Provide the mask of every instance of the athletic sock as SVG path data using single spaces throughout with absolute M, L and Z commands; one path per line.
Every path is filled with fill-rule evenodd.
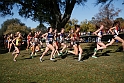
M 81 54 L 79 54 L 78 61 L 82 60 L 81 59 Z
M 34 53 L 32 51 L 31 55 L 32 57 Z

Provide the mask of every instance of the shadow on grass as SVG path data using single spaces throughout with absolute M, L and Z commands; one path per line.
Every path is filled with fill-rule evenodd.
M 123 51 L 123 47 L 122 46 L 118 47 L 118 49 L 114 52 L 122 52 Z
M 94 47 L 95 49 L 96 45 L 95 43 L 92 43 L 89 48 L 87 48 L 83 49 L 84 56 L 83 56 L 82 60 L 86 60 L 90 58 L 89 57 L 93 55 Z
M 38 83 L 36 82 L 29 82 L 32 83 Z
M 110 56 L 110 55 L 106 53 L 111 53 L 111 50 L 109 50 L 107 51 L 101 54 L 103 55 L 100 56 Z

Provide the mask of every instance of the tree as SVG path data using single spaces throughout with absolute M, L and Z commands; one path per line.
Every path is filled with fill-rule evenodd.
M 65 27 L 64 27 L 66 32 L 68 32 L 72 29 L 74 29 L 74 26 L 77 25 L 78 21 L 77 19 L 73 19 L 69 20 L 66 24 Z
M 81 31 L 83 32 L 87 32 L 87 31 L 89 27 L 87 26 L 88 22 L 86 19 L 85 21 L 84 21 L 80 23 Z
M 112 4 L 110 5 L 108 4 L 102 7 L 100 7 L 99 12 L 99 13 L 95 15 L 95 16 L 97 20 L 101 20 L 105 19 L 112 20 L 116 17 L 118 16 L 118 14 L 122 11 L 118 8 L 114 8 L 114 5 Z
M 83 6 L 86 1 L 87 3 L 87 0 L 0 0 L 0 9 L 1 15 L 5 16 L 9 14 L 12 15 L 13 15 L 12 8 L 13 10 L 14 6 L 17 6 L 19 9 L 19 15 L 21 15 L 21 16 L 26 18 L 30 18 L 35 21 L 39 21 L 40 24 L 45 23 L 43 22 L 48 23 L 54 28 L 57 28 L 59 30 L 64 27 L 70 18 L 71 16 L 71 14 L 75 5 L 80 5 L 82 4 Z M 107 2 L 107 1 L 111 2 L 114 0 L 97 0 L 96 4 L 98 4 L 102 3 L 102 4 Z
M 2 34 L 5 34 L 14 33 L 18 31 L 19 31 L 23 33 L 28 33 L 32 30 L 30 28 L 26 27 L 24 23 L 22 23 L 19 19 L 15 18 L 13 19 L 9 19 L 2 23 L 4 24 L 0 25 L 2 26 L 1 29 Z
M 4 24 L 1 24 L 1 28 L 2 34 L 6 31 L 8 26 L 11 24 L 19 24 L 23 25 L 25 24 L 21 23 L 19 19 L 15 18 L 16 19 L 7 19 L 7 20 L 2 23 Z
M 96 3 L 96 5 L 101 4 L 99 3 L 104 4 L 106 4 L 104 3 L 110 4 L 115 1 L 119 1 L 120 3 L 124 4 L 124 0 L 123 1 L 121 0 L 122 1 L 118 0 L 97 0 Z
M 118 20 L 120 23 L 120 28 L 123 29 L 124 29 L 124 19 L 122 18 L 117 18 L 114 20 Z
M 37 26 L 35 30 L 39 31 L 39 30 L 43 32 L 41 33 L 45 33 L 47 30 L 47 29 L 43 24 L 41 24 Z
M 71 14 L 75 5 L 78 4 L 78 5 L 83 4 L 88 0 L 10 0 L 10 1 L 8 0 L 7 2 L 5 1 L 1 1 L 0 4 L 0 13 L 1 11 L 2 15 L 6 15 L 10 14 L 11 15 L 13 14 L 11 10 L 13 9 L 13 5 L 16 5 L 19 9 L 19 14 L 23 17 L 30 18 L 35 21 L 39 21 L 41 25 L 44 22 L 46 22 L 50 24 L 53 28 L 57 28 L 59 30 L 64 27 L 66 23 L 67 23 L 71 16 Z
M 101 7 L 100 6 L 99 12 L 100 13 L 98 13 L 93 17 L 91 22 L 94 23 L 98 23 L 99 21 L 103 21 L 105 24 L 105 28 L 107 29 L 111 27 L 114 19 L 116 18 L 114 17 L 116 17 L 120 14 L 118 13 L 122 11 L 121 10 L 117 8 L 114 8 L 113 4 L 107 4 L 105 5 Z
M 84 32 L 92 32 L 96 30 L 95 27 L 95 25 L 89 21 L 86 20 L 80 23 L 81 31 Z

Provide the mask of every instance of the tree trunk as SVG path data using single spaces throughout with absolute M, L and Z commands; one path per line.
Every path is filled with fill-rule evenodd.
M 71 16 L 71 14 L 76 3 L 76 0 L 67 0 L 66 3 L 65 9 L 65 13 L 63 14 L 63 18 L 61 13 L 62 12 L 60 12 L 58 4 L 56 2 L 52 4 L 55 5 L 53 7 L 53 11 L 55 15 L 55 19 L 54 17 L 55 20 L 51 22 L 54 22 L 51 24 L 53 28 L 54 27 L 59 31 L 60 31 L 62 27 L 63 29 L 70 18 Z

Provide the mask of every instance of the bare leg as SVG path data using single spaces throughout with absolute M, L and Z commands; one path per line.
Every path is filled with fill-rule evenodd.
M 103 42 L 99 42 L 97 43 L 97 47 L 94 51 L 94 54 L 91 56 L 94 58 L 98 58 L 94 55 L 96 55 L 97 51 L 101 49 L 105 49 L 106 47 L 106 46 Z
M 54 47 L 50 44 L 48 44 L 45 50 L 40 58 L 41 63 L 42 61 L 42 59 L 44 56 L 48 51 L 50 48 L 52 50 L 50 60 L 54 60 L 52 58 L 55 51 Z
M 9 46 L 9 53 L 11 51 L 12 43 L 10 43 Z
M 40 58 L 42 59 L 47 52 L 48 52 L 49 48 L 47 47 L 46 46 L 45 50 Z
M 35 54 L 35 45 L 32 45 L 31 49 L 32 51 L 31 55 L 30 55 L 32 59 L 33 57 L 34 52 Z
M 59 55 L 57 42 L 54 42 L 53 45 L 55 47 L 55 51 L 53 55 L 54 59 L 55 57 L 56 52 L 58 55 Z
M 77 45 L 73 45 L 74 51 L 68 51 L 68 52 L 73 54 L 77 56 L 78 56 L 78 49 Z
M 52 50 L 50 59 L 52 59 L 53 55 L 54 55 L 55 49 L 50 43 L 48 46 L 51 50 Z
M 124 52 L 124 40 L 118 36 L 116 37 L 115 38 L 115 39 L 122 43 L 123 50 Z
M 109 42 L 111 43 L 106 44 L 106 48 L 107 47 L 111 45 L 115 42 L 115 39 L 111 38 L 113 39 Z
M 29 48 L 30 43 L 27 41 L 27 49 L 26 50 L 30 49 Z
M 13 57 L 13 61 L 16 61 L 16 59 L 20 52 L 18 48 L 16 47 L 15 46 L 15 51 L 12 53 L 15 54 L 14 59 Z
M 61 51 L 60 50 L 61 53 L 66 49 L 67 45 L 63 43 L 60 44 L 63 46 L 63 47 Z
M 106 46 L 103 42 L 99 42 L 101 43 L 98 43 L 97 50 L 104 49 L 106 48 Z
M 78 61 L 82 60 L 81 59 L 81 58 L 83 51 L 80 45 L 78 45 L 79 51 L 79 56 Z

